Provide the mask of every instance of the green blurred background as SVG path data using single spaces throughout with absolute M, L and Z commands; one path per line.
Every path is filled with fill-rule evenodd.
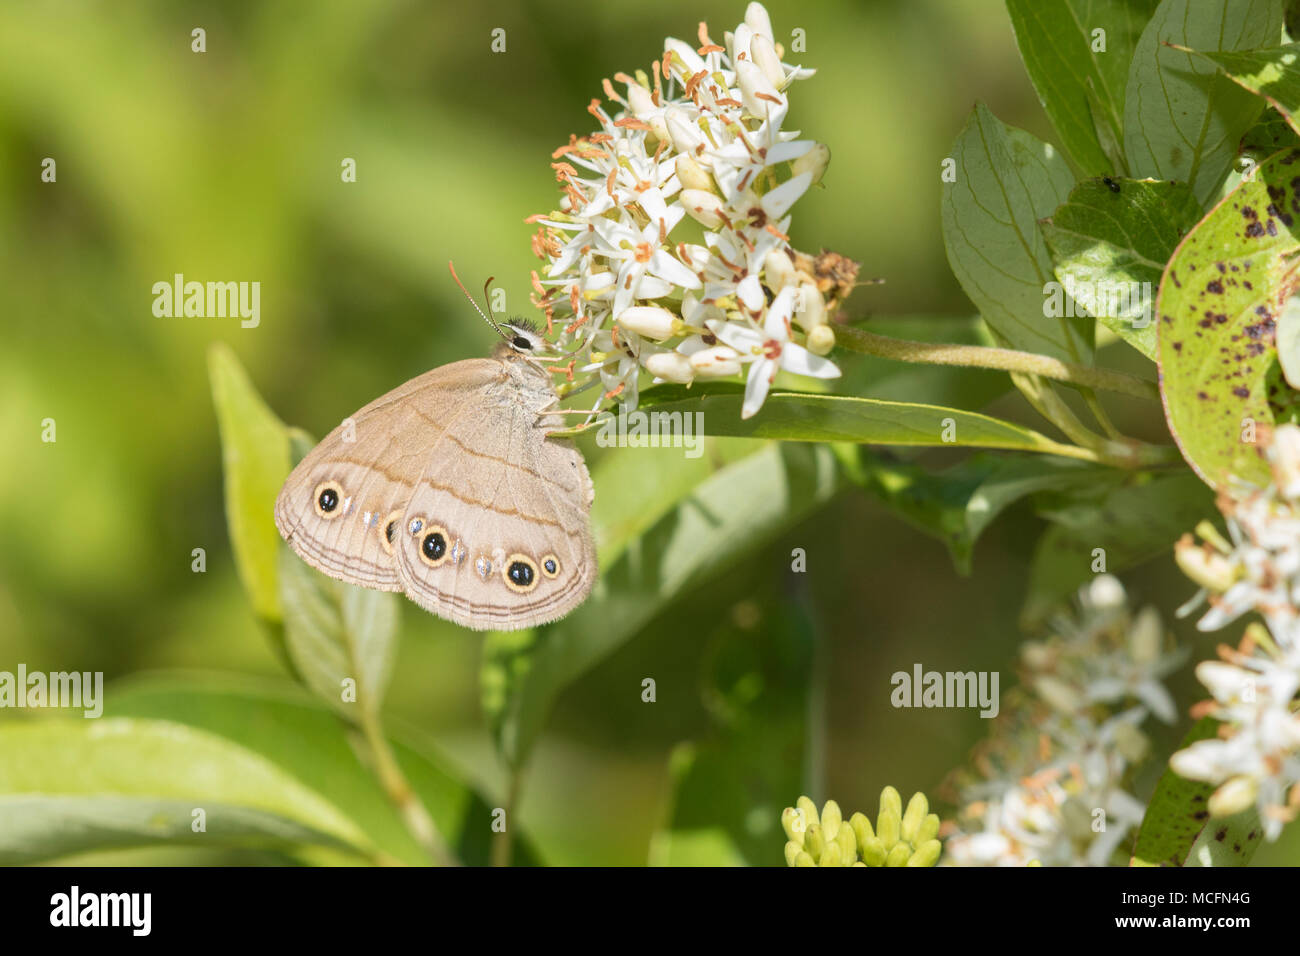
M 607 75 L 649 65 L 668 34 L 692 41 L 703 18 L 717 37 L 743 17 L 742 1 L 598 2 L 129 2 L 7 3 L 0 8 L 0 273 L 5 331 L 0 376 L 0 669 L 103 670 L 108 681 L 176 667 L 281 676 L 233 570 L 222 505 L 220 452 L 204 357 L 211 342 L 229 342 L 276 413 L 318 435 L 379 393 L 428 368 L 488 351 L 493 339 L 446 276 L 449 258 L 472 289 L 494 274 L 512 312 L 528 314 L 530 215 L 555 203 L 550 151 L 590 126 L 585 107 Z M 870 812 L 882 785 L 931 792 L 988 727 L 968 711 L 893 711 L 888 675 L 919 660 L 927 669 L 1000 670 L 1009 685 L 1031 543 L 1042 523 L 1024 506 L 998 523 L 977 546 L 974 575 L 957 576 L 942 544 L 915 532 L 862 494 L 846 493 L 748 562 L 702 583 L 564 694 L 531 764 L 520 817 L 549 862 L 641 864 L 670 804 L 670 753 L 683 740 L 725 748 L 737 705 L 803 727 L 803 703 L 787 714 L 782 629 L 820 634 L 826 724 L 824 794 Z M 789 126 L 829 144 L 834 158 L 824 183 L 797 206 L 794 245 L 849 254 L 886 284 L 858 290 L 851 315 L 970 314 L 946 261 L 939 228 L 939 164 L 978 96 L 1005 122 L 1054 138 L 1021 66 L 1005 11 L 995 0 L 787 3 L 768 3 L 778 39 L 802 27 L 815 77 L 794 88 Z M 386 709 L 393 723 L 417 728 L 469 779 L 498 795 L 504 783 L 479 707 L 480 638 L 403 604 L 403 643 Z M 261 326 L 244 331 L 236 319 L 154 318 L 150 286 L 179 272 L 192 279 L 261 281 Z M 1124 577 L 1137 600 L 1171 610 L 1192 591 L 1164 559 Z M 755 795 L 750 831 L 780 861 L 779 811 L 796 793 Z M 795 595 L 786 574 L 791 547 L 808 550 L 808 572 Z M 908 372 L 911 399 L 942 401 L 933 377 Z M 1114 409 L 1127 428 L 1158 435 L 1159 419 Z M 1186 667 L 1173 682 L 1181 706 L 1201 697 Z M 1215 642 L 1180 622 L 1177 631 L 1205 658 Z M 971 371 L 975 393 L 996 396 L 1004 380 Z M 1257 863 L 1296 860 L 1286 842 L 1260 850 Z M 657 679 L 658 704 L 640 702 L 642 677 Z M 771 761 L 786 760 L 780 730 L 762 730 L 771 737 Z M 340 182 L 342 158 L 357 159 L 358 183 Z M 57 184 L 40 182 L 42 158 L 57 160 Z M 207 53 L 190 52 L 192 28 L 207 30 Z M 207 573 L 190 571 L 194 547 L 208 550 Z M 42 419 L 57 420 L 57 443 L 40 442 Z M 489 51 L 493 28 L 506 28 L 507 52 Z M 1020 405 L 1003 398 L 993 408 L 1014 418 Z M 213 861 L 190 849 L 167 860 Z

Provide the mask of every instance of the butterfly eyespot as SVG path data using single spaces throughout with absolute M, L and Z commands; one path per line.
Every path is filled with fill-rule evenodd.
M 537 567 L 530 557 L 519 554 L 513 554 L 503 564 L 503 577 L 507 586 L 516 593 L 528 593 L 536 587 L 539 581 Z
M 542 573 L 545 577 L 553 579 L 558 576 L 559 570 L 559 563 L 557 558 L 553 555 L 548 554 L 542 559 L 541 566 Z
M 380 538 L 381 545 L 386 553 L 392 554 L 398 531 L 401 515 L 401 511 L 392 511 L 383 521 L 383 532 Z
M 424 533 L 419 543 L 419 552 L 421 560 L 428 566 L 436 567 L 445 562 L 449 552 L 445 529 L 435 525 L 429 525 L 424 528 Z
M 337 517 L 339 506 L 342 500 L 342 488 L 337 482 L 327 481 L 319 484 L 314 491 L 313 504 L 317 515 L 326 519 Z

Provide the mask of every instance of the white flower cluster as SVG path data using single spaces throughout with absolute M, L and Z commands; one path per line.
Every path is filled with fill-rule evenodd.
M 791 206 L 821 177 L 829 161 L 828 147 L 781 129 L 789 108 L 788 87 L 815 71 L 785 64 L 763 5 L 750 2 L 743 22 L 716 44 L 701 22 L 698 47 L 669 38 L 651 76 L 616 74 L 625 96 L 607 79 L 603 89 L 615 112 L 593 99 L 588 109 L 602 128 L 555 151 L 553 165 L 564 194 L 558 210 L 528 219 L 538 225 L 533 251 L 547 263 L 541 275 L 533 273 L 534 302 L 546 315 L 548 333 L 570 360 L 565 372 L 600 378 L 604 398 L 636 407 L 642 370 L 659 382 L 683 383 L 737 375 L 749 367 L 742 417 L 758 412 L 779 369 L 828 379 L 841 373 L 825 356 L 835 343 L 827 314 L 855 283 L 857 264 L 831 253 L 808 257 L 790 245 Z M 672 241 L 676 229 L 687 219 L 698 225 L 698 241 Z M 796 342 L 795 324 L 802 330 L 804 345 Z
M 1220 629 L 1252 610 L 1265 622 L 1250 625 L 1237 648 L 1219 647 L 1220 660 L 1200 662 L 1195 673 L 1213 697 L 1194 712 L 1223 721 L 1219 738 L 1200 741 L 1172 755 L 1171 768 L 1184 777 L 1219 785 L 1209 802 L 1209 812 L 1218 817 L 1256 807 L 1268 839 L 1276 839 L 1284 824 L 1300 816 L 1300 427 L 1286 424 L 1275 429 L 1266 445 L 1274 480 L 1265 488 L 1239 487 L 1219 499 L 1231 541 L 1225 541 L 1207 522 L 1197 529 L 1204 542 L 1197 545 L 1189 534 L 1179 541 L 1175 553 L 1179 566 L 1203 588 L 1183 610 L 1188 612 L 1208 596 L 1211 607 L 1197 624 L 1204 631 Z
M 1109 575 L 1100 575 L 1080 591 L 1078 617 L 1062 616 L 1053 622 L 1054 637 L 1022 647 L 1024 699 L 1006 711 L 990 740 L 976 751 L 974 763 L 979 775 L 973 782 L 958 778 L 961 809 L 957 828 L 946 842 L 946 866 L 1107 865 L 1116 849 L 1144 815 L 1144 805 L 1124 789 L 1127 770 L 1145 757 L 1150 745 L 1140 726 L 1150 713 L 1169 723 L 1175 718 L 1175 705 L 1160 680 L 1181 663 L 1184 655 L 1166 650 L 1165 632 L 1153 608 L 1132 616 L 1122 584 Z

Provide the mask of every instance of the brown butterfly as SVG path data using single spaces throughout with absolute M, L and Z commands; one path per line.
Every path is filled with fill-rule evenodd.
M 325 437 L 292 471 L 276 500 L 275 519 L 282 536 L 307 563 L 330 576 L 360 586 L 403 593 L 430 612 L 469 628 L 511 630 L 542 624 L 565 615 L 586 598 L 597 576 L 596 556 L 588 519 L 594 490 L 583 457 L 571 443 L 547 434 L 563 426 L 550 373 L 538 360 L 551 346 L 523 321 L 500 322 L 483 315 L 502 337 L 490 357 L 459 361 L 425 372 L 368 404 Z

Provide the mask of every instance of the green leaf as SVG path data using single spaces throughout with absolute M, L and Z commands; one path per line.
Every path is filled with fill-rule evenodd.
M 1215 788 L 1211 785 L 1182 777 L 1166 766 L 1150 799 L 1136 839 L 1130 865 L 1140 867 L 1167 866 L 1183 866 L 1191 849 L 1209 817 L 1206 801 Z M 1198 721 L 1183 738 L 1178 749 L 1183 749 L 1198 741 L 1216 736 L 1219 722 L 1210 716 Z
M 926 404 L 778 391 L 769 395 L 761 411 L 748 421 L 740 417 L 744 386 L 732 383 L 712 383 L 706 386 L 660 385 L 642 392 L 641 407 L 667 413 L 702 413 L 704 433 L 712 435 L 814 442 L 849 442 L 886 445 L 946 447 L 983 447 L 1061 454 L 1063 447 L 1031 429 L 975 412 Z
M 1121 487 L 1101 487 L 1093 498 L 1082 498 L 1076 488 L 1059 509 L 1040 509 L 1053 524 L 1038 541 L 1031 565 L 1028 595 L 1021 619 L 1025 626 L 1032 629 L 1094 573 L 1095 549 L 1104 550 L 1106 572 L 1116 573 L 1157 556 L 1171 554 L 1173 543 L 1199 520 L 1216 512 L 1213 493 L 1192 474 L 1181 472 L 1141 475 Z
M 1117 190 L 1101 180 L 1088 180 L 1076 186 L 1065 203 L 1041 224 L 1054 264 L 1056 277 L 1072 300 L 1152 360 L 1156 359 L 1157 331 L 1154 319 L 1155 297 L 1164 268 L 1184 234 L 1201 218 L 1200 207 L 1186 184 L 1147 180 L 1111 179 Z
M 370 715 L 378 714 L 389 681 L 397 646 L 398 597 L 395 593 L 357 587 L 326 576 L 308 566 L 286 545 L 282 545 L 280 573 L 286 644 L 295 669 L 309 688 L 346 718 L 359 722 L 358 708 Z M 343 681 L 354 681 L 355 699 L 343 699 Z
M 1167 766 L 1151 798 L 1137 837 L 1130 865 L 1139 867 L 1162 866 L 1245 866 L 1250 860 L 1263 837 L 1263 830 L 1256 811 L 1252 809 L 1225 818 L 1213 819 L 1208 812 L 1208 800 L 1215 789 L 1214 785 L 1181 777 Z M 1184 749 L 1198 741 L 1216 737 L 1220 723 L 1212 717 L 1204 717 L 1195 724 L 1179 744 L 1179 749 Z
M 616 562 L 632 542 L 675 507 L 722 464 L 736 461 L 753 453 L 756 447 L 752 441 L 724 438 L 711 440 L 706 452 L 694 457 L 663 449 L 627 447 L 602 456 L 592 470 L 593 483 L 597 490 L 591 513 L 591 523 L 601 566 Z
M 269 622 L 278 622 L 281 617 L 277 570 L 280 537 L 273 520 L 274 502 L 290 470 L 288 433 L 283 423 L 271 412 L 253 387 L 233 351 L 219 343 L 209 350 L 209 371 L 222 445 L 226 514 L 237 571 L 256 613 Z
M 591 597 L 568 618 L 535 632 L 489 635 L 484 645 L 483 685 L 484 707 L 500 753 L 512 769 L 523 766 L 557 695 L 566 686 L 636 634 L 674 597 L 744 556 L 753 554 L 756 546 L 827 500 L 837 488 L 836 469 L 831 451 L 822 446 L 773 444 L 721 469 L 696 487 L 684 501 L 643 533 L 621 557 L 602 569 L 602 577 Z
M 1124 143 L 1132 177 L 1190 182 L 1197 201 L 1203 204 L 1213 197 L 1229 171 L 1241 138 L 1259 117 L 1264 102 L 1219 73 L 1214 64 L 1168 45 L 1223 51 L 1247 50 L 1274 45 L 1281 39 L 1282 15 L 1278 0 L 1163 0 L 1139 39 L 1133 55 L 1126 92 Z
M 1296 114 L 1300 107 L 1300 42 L 1274 48 L 1239 52 L 1207 52 L 1190 49 L 1186 51 L 1209 60 L 1220 68 L 1226 76 L 1248 91 L 1266 99 L 1295 131 L 1300 133 L 1300 118 Z
M 943 185 L 943 234 L 949 262 L 961 286 L 995 334 L 1011 347 L 1073 362 L 1090 361 L 1091 343 L 1080 321 L 1045 315 L 1046 284 L 1052 279 L 1051 259 L 1037 223 L 1064 203 L 1075 180 L 1064 159 L 1050 146 L 1024 132 L 1004 126 L 982 103 L 977 105 L 952 149 L 957 180 Z
M 1263 830 L 1257 810 L 1251 809 L 1223 818 L 1209 820 L 1201 831 L 1191 849 L 1184 865 L 1190 867 L 1246 866 L 1250 861 L 1263 838 Z
M 1013 458 L 978 453 L 935 475 L 917 466 L 865 451 L 851 474 L 901 518 L 947 544 L 958 573 L 969 574 L 975 541 L 1002 511 L 1024 497 L 1046 490 L 1065 490 L 1078 486 L 1093 487 L 1116 476 L 1115 469 L 1052 458 Z
M 0 863 L 26 863 L 84 851 L 177 842 L 208 846 L 283 846 L 308 843 L 369 853 L 367 837 L 332 804 L 260 755 L 213 735 L 167 721 L 114 718 L 86 722 L 62 720 L 14 723 L 0 727 Z M 206 832 L 193 832 L 194 809 L 204 809 Z
M 1300 213 L 1297 190 L 1299 150 L 1279 153 L 1257 167 L 1255 174 L 1222 200 L 1185 239 L 1169 262 L 1161 284 L 1158 302 L 1161 387 L 1169 427 L 1189 463 L 1210 485 L 1221 486 L 1230 474 L 1261 485 L 1268 482 L 1268 468 L 1245 425 L 1275 422 L 1274 405 L 1285 405 L 1292 390 L 1276 380 L 1275 322 L 1295 284 L 1292 259 L 1300 247 L 1295 219 Z
M 1142 30 L 1156 8 L 1156 0 L 1007 0 L 1007 8 L 1024 64 L 1043 105 L 1070 155 L 1087 174 L 1120 173 L 1104 145 L 1122 142 L 1125 89 L 1133 50 Z
M 106 701 L 110 715 L 175 721 L 225 739 L 267 760 L 302 786 L 329 797 L 331 804 L 355 823 L 380 850 L 400 861 L 423 866 L 430 862 L 371 772 L 364 766 L 332 711 L 296 686 L 280 680 L 268 681 L 231 675 L 186 673 L 153 675 L 115 684 Z M 388 737 L 401 770 L 460 860 L 469 865 L 489 865 L 494 804 L 466 784 L 418 733 L 390 729 Z M 530 842 L 515 834 L 513 858 L 521 866 L 538 862 Z

